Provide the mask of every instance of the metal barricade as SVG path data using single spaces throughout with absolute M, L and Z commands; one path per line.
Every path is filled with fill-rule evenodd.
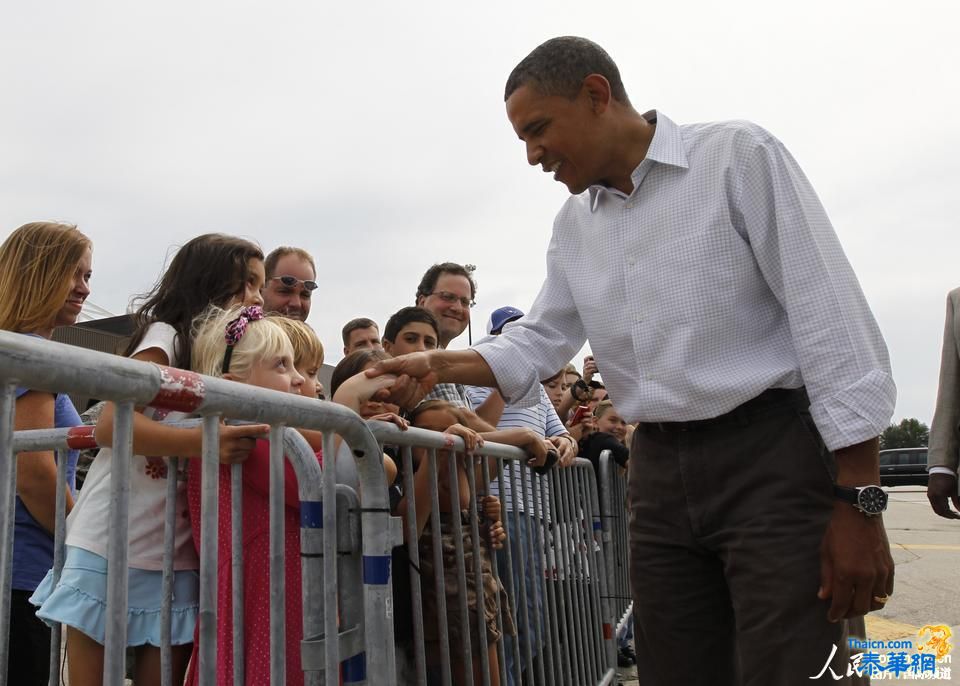
M 625 470 L 615 463 L 610 451 L 603 451 L 600 456 L 598 482 L 604 549 L 608 579 L 608 616 L 614 617 L 616 622 L 615 631 L 617 637 L 622 637 L 631 618 L 633 606 L 629 572 L 627 480 Z
M 377 675 L 376 684 L 393 684 L 394 661 L 391 616 L 390 554 L 393 543 L 385 478 L 379 447 L 362 419 L 347 408 L 187 372 L 0 331 L 0 511 L 4 512 L 0 534 L 0 680 L 6 680 L 12 562 L 13 514 L 16 491 L 15 454 L 23 450 L 65 449 L 82 435 L 85 447 L 91 444 L 89 427 L 42 437 L 38 432 L 13 433 L 14 391 L 17 386 L 51 392 L 79 393 L 116 402 L 111 471 L 111 498 L 104 684 L 124 684 L 127 589 L 127 521 L 134 404 L 200 414 L 203 428 L 200 566 L 200 684 L 210 684 L 216 681 L 218 456 L 219 424 L 222 416 L 271 424 L 270 525 L 270 611 L 272 683 L 285 683 L 283 551 L 283 453 L 295 468 L 301 505 L 301 554 L 304 615 L 302 658 L 308 684 L 340 682 L 340 660 L 344 661 L 343 683 L 366 683 L 366 672 Z M 361 508 L 330 479 L 324 480 L 314 453 L 297 432 L 282 428 L 287 424 L 342 435 L 352 448 L 365 498 Z M 344 565 L 362 563 L 363 574 L 341 572 L 342 584 L 338 584 L 338 538 L 349 538 L 351 518 L 337 516 L 337 507 L 322 508 L 322 499 L 339 500 L 345 509 L 358 513 L 361 535 L 353 538 L 363 555 L 344 556 Z M 172 535 L 168 535 L 165 553 L 165 619 L 169 622 Z M 234 632 L 242 629 L 242 578 L 234 586 Z M 240 514 L 239 466 L 232 472 L 234 516 Z M 164 632 L 163 682 L 169 685 L 169 630 Z M 62 564 L 62 505 L 58 521 L 58 564 Z M 243 684 L 242 659 L 234 659 L 234 682 Z M 323 528 L 334 532 L 344 523 L 346 535 L 323 537 Z M 58 499 L 63 498 L 65 479 L 60 478 Z M 168 499 L 167 526 L 173 520 Z M 59 658 L 59 645 L 50 660 Z M 332 446 L 326 454 L 334 462 Z M 233 529 L 235 543 L 241 533 Z
M 476 452 L 484 471 L 468 470 L 467 514 L 441 517 L 440 490 L 459 503 L 461 487 L 455 464 L 465 445 L 447 435 L 371 422 L 340 406 L 0 331 L 0 658 L 0 683 L 6 676 L 16 453 L 94 447 L 92 427 L 13 433 L 14 387 L 79 394 L 116 402 L 113 443 L 104 684 L 124 684 L 127 592 L 127 520 L 134 406 L 146 405 L 197 414 L 203 431 L 200 559 L 199 680 L 203 685 L 217 682 L 217 541 L 220 480 L 218 445 L 220 419 L 270 423 L 270 601 L 271 683 L 285 684 L 285 621 L 284 554 L 284 455 L 296 472 L 300 502 L 303 627 L 300 661 L 307 684 L 394 684 L 397 680 L 390 556 L 402 537 L 399 519 L 391 517 L 381 444 L 401 446 L 399 460 L 411 504 L 405 520 L 410 576 L 408 588 L 412 611 L 410 634 L 398 637 L 414 665 L 408 683 L 453 683 L 606 684 L 615 681 L 611 608 L 603 604 L 610 597 L 596 481 L 588 461 L 538 477 L 523 463 L 527 456 L 517 448 L 488 443 Z M 509 545 L 493 555 L 482 535 L 476 495 L 485 492 L 490 472 L 501 487 L 510 479 L 515 494 L 534 493 L 532 511 L 522 513 L 502 502 L 502 518 L 526 533 L 513 556 Z M 471 623 L 470 605 L 484 606 L 484 574 L 499 582 L 495 555 L 506 559 L 505 604 L 496 593 L 496 627 L 501 631 L 514 616 L 520 632 L 530 639 L 522 646 L 516 635 L 496 642 L 497 668 L 492 674 L 487 659 L 474 660 L 469 641 L 451 646 L 450 631 L 487 640 L 483 612 Z M 171 685 L 170 608 L 177 463 L 173 459 L 168 474 L 163 581 L 162 684 Z M 243 560 L 232 556 L 233 683 L 244 683 Z M 242 464 L 229 469 L 232 550 L 242 548 Z M 336 482 L 335 434 L 342 436 L 357 467 L 360 493 Z M 54 574 L 63 566 L 65 460 L 58 458 L 58 508 Z M 427 502 L 417 503 L 414 494 L 413 449 L 424 452 L 430 477 Z M 287 426 L 324 431 L 323 470 L 302 435 Z M 420 542 L 429 537 L 434 586 L 420 587 Z M 436 641 L 428 655 L 423 609 L 425 595 L 436 604 Z M 51 650 L 51 683 L 58 684 L 61 647 L 58 631 Z M 417 509 L 428 508 L 431 524 L 421 537 L 417 532 Z M 507 641 L 516 658 L 508 675 L 504 661 Z M 441 487 L 436 480 L 445 458 L 450 480 Z M 514 571 L 530 583 L 513 584 Z M 446 571 L 454 583 L 452 591 L 444 581 Z M 477 554 L 467 555 L 467 539 Z
M 601 547 L 601 520 L 595 477 L 589 461 L 578 459 L 570 468 L 554 468 L 540 478 L 524 463 L 528 456 L 519 448 L 487 443 L 473 453 L 481 470 L 468 458 L 463 469 L 470 489 L 463 512 L 441 512 L 441 492 L 445 487 L 450 503 L 461 503 L 457 461 L 465 459 L 461 439 L 411 427 L 404 431 L 390 424 L 371 422 L 371 430 L 383 445 L 398 447 L 404 494 L 409 499 L 404 522 L 406 537 L 405 556 L 400 562 L 409 566 L 410 618 L 398 618 L 399 663 L 411 662 L 400 683 L 427 684 L 543 684 L 588 685 L 614 683 L 614 647 L 602 601 L 608 594 L 605 563 Z M 513 517 L 516 531 L 525 530 L 520 555 L 515 559 L 508 544 L 495 553 L 480 529 L 485 523 L 478 512 L 477 496 L 486 492 L 486 483 L 476 478 L 492 474 L 500 486 L 502 519 Z M 489 631 L 483 611 L 491 585 L 482 583 L 485 575 L 493 578 L 496 625 L 502 635 L 513 617 L 518 631 L 528 636 L 522 651 L 517 635 L 503 635 L 496 643 L 496 670 L 491 670 Z M 512 479 L 512 494 L 533 493 L 533 512 L 521 512 L 503 501 L 505 479 Z M 427 475 L 427 502 L 416 501 L 414 458 Z M 494 555 L 507 556 L 507 568 L 530 581 L 515 588 L 512 574 L 500 580 Z M 506 671 L 505 650 L 518 654 L 512 674 Z M 417 513 L 428 514 L 428 521 L 419 534 Z M 450 485 L 437 481 L 445 463 Z M 420 579 L 427 575 L 433 586 L 425 588 Z M 535 589 L 533 602 L 528 602 L 528 587 Z M 398 602 L 404 589 L 396 588 Z

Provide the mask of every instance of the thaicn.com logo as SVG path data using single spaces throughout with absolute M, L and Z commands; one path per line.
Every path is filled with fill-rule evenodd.
M 832 665 L 839 648 L 835 644 L 822 669 L 809 679 L 832 679 L 837 681 L 850 676 L 868 676 L 873 680 L 951 680 L 951 629 L 945 625 L 926 625 L 919 630 L 916 639 L 906 638 L 891 640 L 871 640 L 851 637 L 847 640 L 850 657 L 844 673 L 838 674 Z

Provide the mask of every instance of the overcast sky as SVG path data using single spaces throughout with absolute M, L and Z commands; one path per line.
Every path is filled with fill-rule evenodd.
M 501 304 L 528 309 L 545 275 L 544 254 L 555 213 L 567 196 L 566 188 L 525 163 L 525 155 L 503 112 L 502 89 L 510 69 L 542 40 L 575 33 L 598 41 L 618 63 L 628 92 L 638 110 L 657 108 L 679 123 L 727 119 L 752 119 L 784 140 L 819 192 L 886 337 L 900 394 L 895 417 L 932 418 L 947 290 L 960 284 L 960 125 L 958 11 L 954 2 L 794 2 L 768 2 L 570 3 L 223 2 L 86 2 L 5 3 L 0 21 L 0 236 L 25 222 L 47 218 L 77 223 L 95 242 L 92 301 L 116 313 L 125 311 L 130 295 L 150 288 L 173 247 L 202 232 L 221 231 L 253 238 L 267 251 L 282 243 L 305 247 L 317 257 L 320 283 L 309 321 L 318 331 L 334 364 L 342 357 L 338 330 L 352 316 L 369 316 L 381 322 L 412 299 L 420 276 L 431 263 L 450 260 L 479 266 L 475 332 Z

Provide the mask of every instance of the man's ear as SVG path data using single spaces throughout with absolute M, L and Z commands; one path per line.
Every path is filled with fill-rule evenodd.
M 590 74 L 583 80 L 582 91 L 588 98 L 594 113 L 601 114 L 606 110 L 609 105 L 611 97 L 611 88 L 607 79 L 603 76 L 599 74 Z
M 423 304 L 425 300 L 425 296 L 423 295 L 417 295 L 415 305 L 418 307 L 423 307 Z
M 349 355 L 349 351 L 347 347 L 345 345 L 343 348 L 343 352 L 344 356 L 345 356 Z
M 392 342 L 385 338 L 382 338 L 381 342 L 384 352 L 389 353 L 387 354 L 392 354 L 393 342 Z

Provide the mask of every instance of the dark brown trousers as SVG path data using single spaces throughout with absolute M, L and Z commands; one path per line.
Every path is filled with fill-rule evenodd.
M 766 393 L 713 424 L 641 425 L 634 434 L 629 476 L 631 576 L 635 606 L 638 675 L 643 686 L 774 686 L 812 683 L 810 677 L 820 674 L 836 644 L 833 672 L 846 674 L 847 654 L 843 626 L 826 621 L 828 604 L 816 598 L 820 580 L 819 549 L 832 508 L 833 456 L 826 449 L 806 409 L 806 395 L 801 391 L 792 394 Z M 827 671 L 819 681 L 841 684 Z

